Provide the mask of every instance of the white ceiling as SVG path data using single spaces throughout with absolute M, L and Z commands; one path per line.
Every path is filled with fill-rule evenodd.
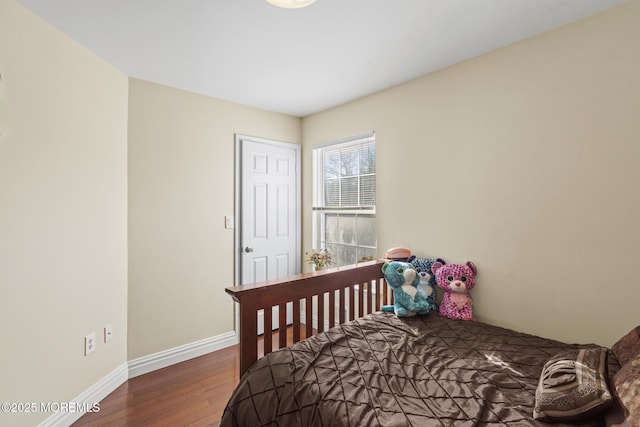
M 301 117 L 356 99 L 600 11 L 619 4 L 625 0 L 318 0 L 307 8 L 290 10 L 277 8 L 263 0 L 17 0 L 24 5 L 120 70 L 130 76 L 226 100 Z

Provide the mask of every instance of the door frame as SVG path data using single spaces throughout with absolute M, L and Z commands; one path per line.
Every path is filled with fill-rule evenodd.
M 242 199 L 241 195 L 242 183 L 242 144 L 243 140 L 249 140 L 254 143 L 271 145 L 284 148 L 292 149 L 295 151 L 296 197 L 296 216 L 295 214 L 296 225 L 295 229 L 296 235 L 296 252 L 294 262 L 296 267 L 296 271 L 300 272 L 301 264 L 301 248 L 302 226 L 301 228 L 302 214 L 301 210 L 302 204 L 302 195 L 301 186 L 302 182 L 301 169 L 301 145 L 299 144 L 285 142 L 240 134 L 235 134 L 235 211 L 234 215 L 235 219 L 234 236 L 234 282 L 237 286 L 241 284 L 241 253 L 242 243 L 241 239 L 242 209 L 241 203 Z M 236 312 L 236 324 L 237 326 L 238 316 Z

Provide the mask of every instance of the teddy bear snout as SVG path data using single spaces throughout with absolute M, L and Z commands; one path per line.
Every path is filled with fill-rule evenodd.
M 465 283 L 459 280 L 456 280 L 451 282 L 451 290 L 454 292 L 464 292 L 466 288 Z
M 416 271 L 412 269 L 407 269 L 404 274 L 405 278 L 406 279 L 412 282 L 416 275 Z

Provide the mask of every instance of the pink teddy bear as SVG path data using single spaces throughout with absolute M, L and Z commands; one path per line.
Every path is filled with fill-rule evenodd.
M 470 261 L 465 264 L 443 264 L 439 262 L 434 263 L 432 267 L 432 271 L 435 275 L 438 286 L 443 289 L 445 293 L 439 309 L 441 315 L 453 319 L 474 320 L 473 313 L 473 302 L 468 292 L 475 286 L 475 277 L 477 270 L 475 265 Z

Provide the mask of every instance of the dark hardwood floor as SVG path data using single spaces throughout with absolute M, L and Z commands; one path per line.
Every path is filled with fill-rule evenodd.
M 228 400 L 239 381 L 239 344 L 231 347 L 142 375 L 128 380 L 100 402 L 100 411 L 86 414 L 73 424 L 73 427 L 97 426 L 120 427 L 169 426 L 183 427 L 190 426 L 218 426 Z M 287 328 L 288 344 L 292 342 L 291 328 Z M 274 333 L 273 346 L 277 348 L 277 333 Z M 259 348 L 261 354 L 262 341 L 260 339 Z

